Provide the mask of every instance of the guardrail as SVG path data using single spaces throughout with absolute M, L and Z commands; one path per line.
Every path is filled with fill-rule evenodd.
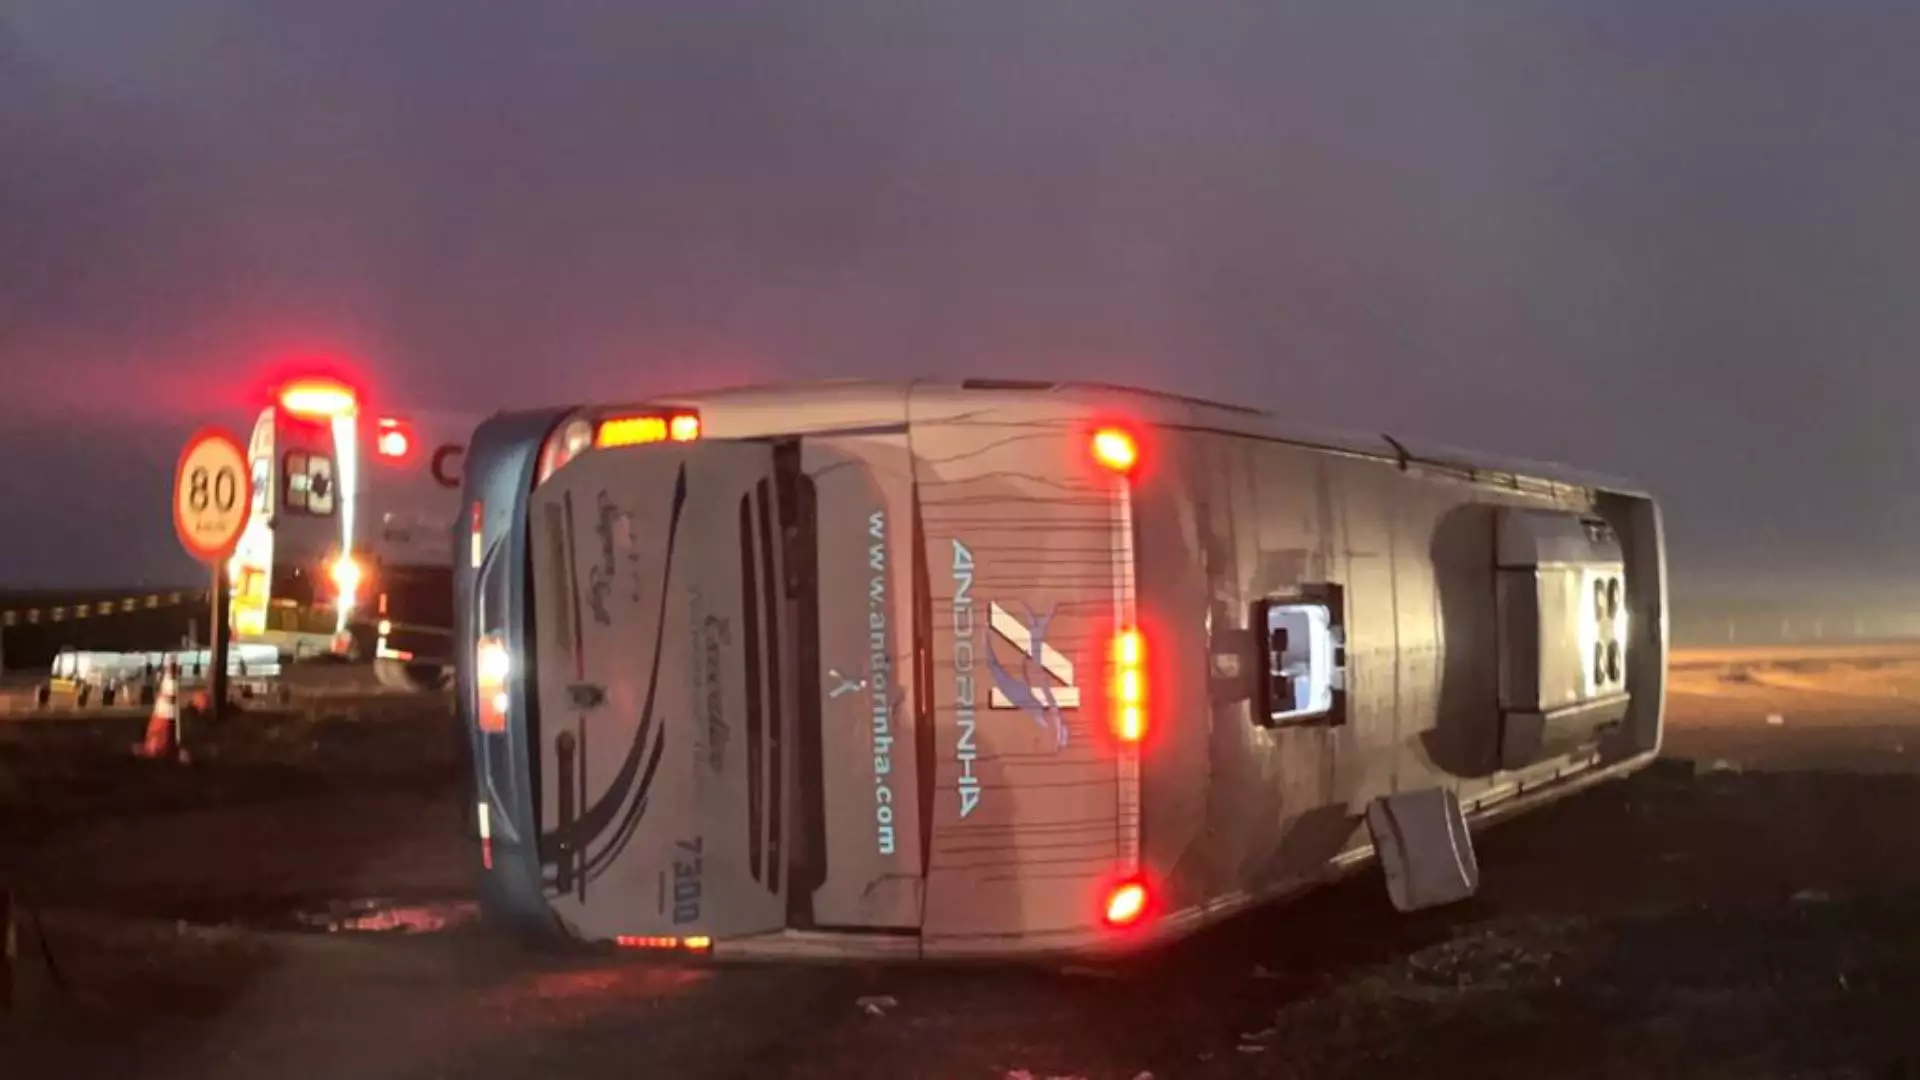
M 1743 613 L 1687 612 L 1676 614 L 1670 626 L 1670 639 L 1675 647 L 1692 646 L 1785 645 L 1920 639 L 1920 612 L 1861 612 L 1842 609 L 1822 611 L 1801 610 L 1782 613 Z
M 0 606 L 0 668 L 45 668 L 62 649 L 114 650 L 123 651 L 177 648 L 194 624 L 206 625 L 208 618 L 209 591 L 204 589 L 171 589 L 140 592 L 124 591 L 112 596 L 77 591 L 36 602 L 23 598 L 0 602 Z
M 187 603 L 207 603 L 207 591 L 177 591 L 150 593 L 113 599 L 59 604 L 20 606 L 0 611 L 0 629 L 75 621 L 175 606 Z

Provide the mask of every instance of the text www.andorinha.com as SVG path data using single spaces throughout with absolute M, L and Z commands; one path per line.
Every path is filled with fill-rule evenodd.
M 868 681 L 872 720 L 876 808 L 877 846 L 882 855 L 893 855 L 896 845 L 894 823 L 893 792 L 890 783 L 893 744 L 890 670 L 891 656 L 888 631 L 886 521 L 885 511 L 876 511 L 869 518 L 869 636 Z

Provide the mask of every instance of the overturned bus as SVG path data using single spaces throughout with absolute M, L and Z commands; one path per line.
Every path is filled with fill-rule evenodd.
M 1660 749 L 1667 651 L 1664 551 L 1657 505 L 1627 484 L 1372 439 L 1305 433 L 1262 411 L 1118 387 L 1027 381 L 925 381 L 746 388 L 615 406 L 503 414 L 481 424 L 469 446 L 457 588 L 460 704 L 471 741 L 483 909 L 502 924 L 571 938 L 744 957 L 999 957 L 1123 952 L 1167 940 L 1378 857 L 1402 910 L 1460 899 L 1478 884 L 1469 827 L 1644 766 Z

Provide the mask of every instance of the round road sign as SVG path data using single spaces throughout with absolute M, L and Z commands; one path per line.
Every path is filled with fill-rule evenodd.
M 190 438 L 178 462 L 174 486 L 174 524 L 183 548 L 202 562 L 217 563 L 232 553 L 249 518 L 252 505 L 252 479 L 245 452 L 240 443 L 225 431 L 209 428 Z

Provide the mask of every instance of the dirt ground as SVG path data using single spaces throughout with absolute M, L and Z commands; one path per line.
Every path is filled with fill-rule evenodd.
M 459 917 L 469 864 L 444 730 L 432 717 L 368 726 L 342 720 L 238 739 L 186 789 L 133 772 L 102 776 L 98 758 L 70 747 L 25 769 L 25 751 L 0 734 L 0 768 L 12 764 L 13 794 L 1 791 L 0 868 L 32 883 L 41 919 L 25 926 L 28 1004 L 0 1028 L 0 1076 L 757 1076 L 1065 1077 L 1660 1076 L 1864 1077 L 1920 1075 L 1920 673 L 1920 647 L 1846 653 L 1676 657 L 1665 760 L 1643 773 L 1491 830 L 1478 838 L 1484 890 L 1468 904 L 1406 918 L 1391 913 L 1376 872 L 1243 918 L 1148 961 L 1100 972 L 682 967 L 621 957 L 528 955 Z M 367 896 L 397 896 L 437 932 L 400 934 L 260 932 L 284 913 Z M 373 762 L 347 782 L 302 761 Z M 36 950 L 42 928 L 55 964 Z

